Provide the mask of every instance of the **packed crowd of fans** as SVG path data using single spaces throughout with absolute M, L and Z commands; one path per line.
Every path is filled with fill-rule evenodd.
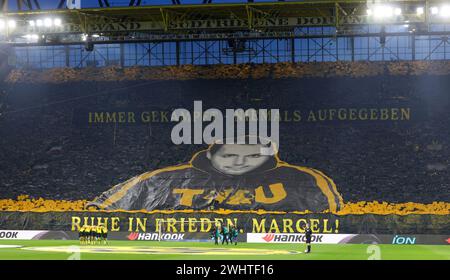
M 435 202 L 427 204 L 411 202 L 404 203 L 372 202 L 361 201 L 357 202 L 348 202 L 344 204 L 343 208 L 336 213 L 337 215 L 360 214 L 395 214 L 399 215 L 418 214 L 425 214 L 446 215 L 450 215 L 450 203 L 440 202 Z M 86 208 L 87 200 L 63 200 L 45 199 L 41 198 L 37 199 L 31 198 L 27 195 L 21 195 L 14 199 L 0 199 L 0 211 L 29 211 L 38 212 L 61 211 L 100 211 L 97 209 Z M 229 214 L 237 210 L 220 209 L 215 210 L 202 210 L 205 212 L 212 212 L 222 214 Z M 167 214 L 179 212 L 189 212 L 189 210 L 156 210 L 155 212 L 167 213 Z M 242 213 L 257 213 L 261 214 L 267 212 L 260 209 L 258 210 L 241 210 Z M 295 214 L 304 214 L 309 213 L 309 211 L 295 211 Z M 145 212 L 140 210 L 131 212 Z M 323 212 L 328 214 L 328 210 Z M 275 211 L 277 214 L 281 211 Z
M 119 81 L 154 80 L 164 80 L 219 79 L 240 79 L 283 78 L 335 77 L 368 77 L 382 75 L 396 76 L 401 75 L 410 75 L 414 76 L 427 75 L 448 75 L 450 71 L 450 61 L 406 61 L 384 62 L 369 62 L 365 61 L 353 62 L 340 61 L 334 62 L 255 64 L 221 65 L 196 66 L 191 65 L 156 67 L 127 67 L 123 68 L 116 66 L 97 68 L 93 67 L 80 69 L 68 68 L 56 68 L 44 71 L 40 70 L 18 69 L 12 70 L 5 81 L 12 83 L 63 83 L 67 82 L 104 81 L 114 82 Z
M 299 111 L 305 114 L 300 122 L 287 121 L 280 124 L 280 158 L 291 164 L 312 167 L 322 171 L 334 180 L 346 203 L 342 213 L 375 212 L 432 212 L 449 214 L 450 152 L 448 132 L 450 125 L 449 101 L 446 88 L 450 87 L 448 76 L 438 76 L 450 73 L 450 64 L 445 62 L 391 63 L 344 63 L 300 65 L 252 65 L 168 68 L 115 69 L 124 73 L 139 71 L 133 78 L 118 78 L 112 83 L 109 75 L 96 76 L 97 71 L 116 73 L 110 69 L 54 70 L 31 75 L 15 70 L 8 77 L 6 111 L 0 119 L 0 210 L 26 210 L 31 208 L 80 210 L 84 204 L 112 186 L 144 172 L 188 161 L 195 152 L 206 147 L 201 145 L 175 145 L 169 140 L 173 123 L 118 124 L 114 123 L 89 124 L 86 116 L 88 111 L 134 111 L 145 110 L 170 111 L 178 107 L 191 108 L 194 100 L 202 100 L 205 108 L 278 108 L 282 111 Z M 308 122 L 304 117 L 311 111 L 328 108 L 361 108 L 407 107 L 411 109 L 411 119 L 404 121 L 336 121 Z M 437 75 L 424 78 L 422 74 L 433 68 Z M 58 75 L 66 71 L 71 74 L 60 79 Z M 228 69 L 226 73 L 217 72 L 218 69 Z M 87 81 L 82 83 L 81 72 Z M 299 79 L 276 79 L 295 77 Z

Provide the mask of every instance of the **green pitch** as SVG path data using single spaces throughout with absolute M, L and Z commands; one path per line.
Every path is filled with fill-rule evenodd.
M 29 240 L 25 241 L 11 240 L 0 240 L 0 260 L 65 260 L 70 259 L 93 260 L 123 259 L 196 260 L 224 259 L 229 260 L 275 260 L 279 259 L 286 260 L 362 260 L 374 259 L 391 260 L 450 260 L 450 246 L 442 245 L 376 245 L 354 244 L 313 244 L 311 254 L 304 254 L 305 244 L 253 244 L 241 243 L 237 245 L 222 245 L 216 246 L 211 243 L 187 242 L 124 241 L 110 241 L 109 245 L 81 246 L 76 241 L 62 240 Z

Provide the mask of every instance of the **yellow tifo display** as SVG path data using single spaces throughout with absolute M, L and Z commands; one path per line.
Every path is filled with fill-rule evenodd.
M 384 215 L 393 214 L 403 215 L 412 214 L 423 214 L 446 215 L 450 215 L 450 203 L 444 202 L 434 202 L 429 204 L 415 203 L 411 202 L 403 203 L 393 203 L 373 201 L 370 202 L 364 201 L 358 202 L 349 202 L 345 203 L 343 209 L 337 212 L 338 215 L 361 214 L 380 214 Z M 0 199 L 0 211 L 28 211 L 32 212 L 69 211 L 99 211 L 94 209 L 85 209 L 85 205 L 87 204 L 88 200 L 76 200 L 72 201 L 64 200 L 54 200 L 41 198 L 37 199 L 31 198 L 26 195 L 21 195 L 15 199 Z M 233 210 L 218 209 L 210 212 L 224 213 L 233 212 Z M 255 210 L 247 211 L 234 211 L 237 212 L 262 213 L 265 211 Z M 144 211 L 129 211 L 132 212 L 146 212 Z M 185 210 L 188 212 L 194 210 Z

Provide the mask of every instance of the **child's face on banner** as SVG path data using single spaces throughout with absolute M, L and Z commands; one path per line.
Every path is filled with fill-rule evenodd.
M 224 144 L 218 151 L 213 154 L 208 153 L 208 159 L 210 159 L 213 166 L 218 170 L 223 173 L 231 175 L 241 175 L 254 170 L 263 165 L 271 156 L 263 155 L 261 154 L 261 150 L 263 146 L 258 144 L 252 145 L 230 144 Z

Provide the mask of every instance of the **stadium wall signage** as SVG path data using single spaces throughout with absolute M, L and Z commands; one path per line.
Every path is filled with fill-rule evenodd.
M 433 235 L 429 234 L 407 235 L 377 234 L 319 234 L 312 235 L 312 243 L 329 244 L 379 244 L 412 245 L 425 244 L 434 245 L 450 245 L 450 235 Z M 145 232 L 123 232 L 110 232 L 107 239 L 114 240 L 143 241 L 177 241 L 181 242 L 188 241 L 200 241 L 204 242 L 211 241 L 210 233 L 167 233 Z M 78 233 L 73 231 L 23 230 L 13 230 L 9 231 L 0 231 L 0 240 L 78 240 Z M 305 238 L 304 234 L 296 233 L 250 233 L 246 234 L 241 234 L 237 237 L 239 242 L 258 243 L 264 243 L 268 244 L 275 243 L 305 243 Z
M 341 108 L 322 108 L 314 109 L 310 108 L 298 109 L 288 109 L 280 110 L 274 118 L 276 120 L 283 123 L 321 123 L 328 122 L 332 123 L 345 122 L 406 121 L 411 121 L 417 108 L 405 107 L 385 107 L 381 108 L 373 107 L 347 108 Z M 108 110 L 102 111 L 86 108 L 80 108 L 75 111 L 74 124 L 78 126 L 99 125 L 103 125 L 114 123 L 126 125 L 143 125 L 151 123 L 157 125 L 172 124 L 171 117 L 172 111 L 167 109 L 158 109 L 154 108 L 146 110 L 130 108 L 123 108 L 120 110 Z M 271 112 L 267 111 L 267 122 L 271 122 Z
M 311 225 L 314 234 L 394 234 L 398 236 L 411 238 L 411 235 L 423 234 L 440 235 L 448 234 L 448 226 L 450 219 L 449 215 L 427 215 L 423 214 L 399 215 L 376 215 L 372 214 L 358 215 L 311 214 L 282 213 L 272 212 L 266 213 L 259 211 L 233 211 L 229 210 L 219 211 L 166 211 L 162 210 L 148 213 L 112 212 L 0 212 L 0 228 L 6 230 L 44 230 L 77 232 L 80 226 L 87 224 L 89 225 L 106 224 L 111 234 L 118 232 L 130 232 L 151 233 L 160 232 L 158 227 L 164 219 L 166 226 L 162 232 L 172 234 L 208 234 L 212 229 L 212 224 L 221 222 L 236 225 L 242 234 L 247 233 L 258 233 L 265 234 L 269 233 L 284 234 L 290 233 L 303 234 L 302 226 L 307 222 Z M 392 236 L 388 243 L 395 243 Z M 14 237 L 13 233 L 7 236 Z M 398 242 L 403 241 L 397 237 Z M 19 229 L 18 225 L 23 225 Z
M 250 243 L 306 243 L 306 237 L 304 234 L 290 233 L 276 234 L 278 233 L 248 233 L 247 236 L 247 242 Z M 331 244 L 346 243 L 342 241 L 344 241 L 349 238 L 356 236 L 351 234 L 316 234 L 312 236 L 311 241 L 313 243 L 320 243 Z
M 213 30 L 223 29 L 236 30 L 245 30 L 263 28 L 274 28 L 324 26 L 334 26 L 338 18 L 331 16 L 318 17 L 297 17 L 275 18 L 255 18 L 251 23 L 246 19 L 235 19 L 229 18 L 222 19 L 169 21 L 167 27 L 163 22 L 151 21 L 142 22 L 134 21 L 95 23 L 87 23 L 85 27 L 80 24 L 66 24 L 60 27 L 47 28 L 41 27 L 22 26 L 17 28 L 16 33 L 20 34 L 35 33 L 92 33 L 134 31 L 155 31 L 208 29 Z M 352 15 L 350 16 L 343 16 L 339 17 L 338 25 L 362 25 L 370 23 L 370 19 L 366 16 L 358 16 Z M 403 15 L 403 18 L 396 18 L 384 23 L 397 24 L 403 24 L 407 20 L 411 23 L 424 21 L 423 16 L 409 15 Z
M 445 245 L 449 244 L 447 235 L 415 235 L 403 236 L 387 234 L 382 235 L 372 234 L 314 234 L 311 241 L 312 243 L 331 244 L 384 244 L 407 245 L 422 244 Z M 247 243 L 305 243 L 306 240 L 303 234 L 290 233 L 280 234 L 276 234 L 270 233 L 266 234 L 260 233 L 249 233 L 247 236 Z
M 28 240 L 36 238 L 39 239 L 39 237 L 47 233 L 48 231 L 27 230 L 0 230 L 0 240 L 4 239 L 17 240 Z
M 133 241 L 137 240 L 138 241 L 154 241 L 159 240 L 176 241 L 180 241 L 184 240 L 185 233 L 161 233 L 163 234 L 155 233 L 147 233 L 135 232 L 131 232 L 131 233 L 127 235 L 128 240 Z

